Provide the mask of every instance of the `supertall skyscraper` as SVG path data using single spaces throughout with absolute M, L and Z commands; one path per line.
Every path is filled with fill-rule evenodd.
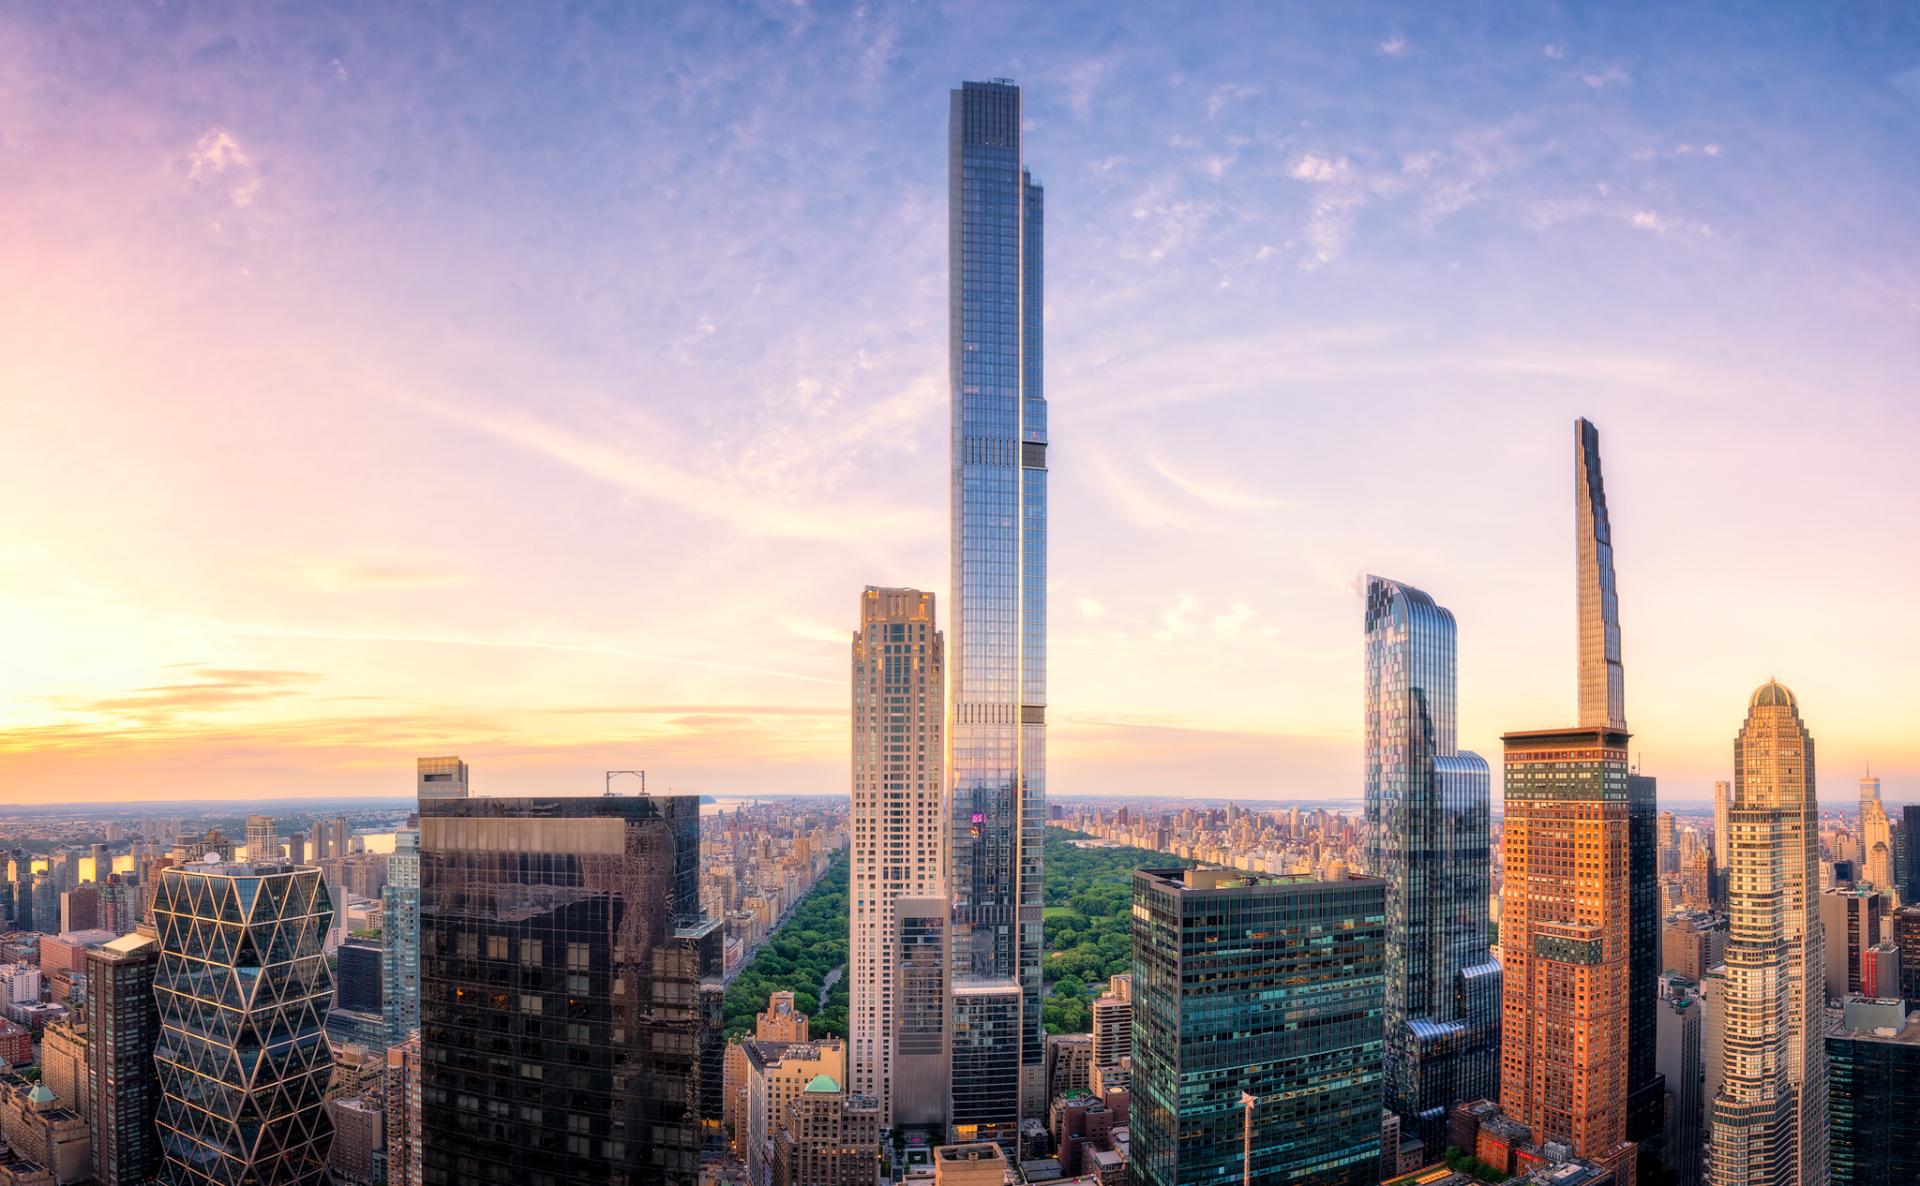
M 852 642 L 852 759 L 850 920 L 850 1079 L 853 1092 L 879 1100 L 881 1125 L 939 1126 L 945 1122 L 947 1074 L 944 914 L 944 640 L 935 626 L 935 595 L 917 590 L 868 587 L 861 596 L 860 627 Z M 927 942 L 937 943 L 934 968 L 908 962 L 908 954 L 921 955 Z
M 1369 873 L 1386 881 L 1386 1010 L 1385 1107 L 1400 1116 L 1404 1132 L 1419 1135 L 1433 1155 L 1442 1147 L 1447 1108 L 1456 1101 L 1493 1097 L 1499 1080 L 1500 968 L 1489 956 L 1489 769 L 1479 754 L 1457 750 L 1456 633 L 1453 615 L 1416 588 L 1370 575 L 1365 608 L 1367 690 L 1365 795 Z
M 1725 1018 L 1718 1091 L 1712 1102 L 1712 1186 L 1826 1186 L 1828 1179 L 1827 1081 L 1823 930 L 1818 909 L 1820 840 L 1813 740 L 1788 689 L 1772 680 L 1754 692 L 1735 744 L 1735 798 L 1730 808 L 1730 931 L 1726 957 Z
M 1047 422 L 1042 377 L 1042 192 L 1022 164 L 1021 90 L 1009 81 L 968 82 L 951 94 L 949 158 L 951 461 L 950 727 L 949 752 L 952 822 L 948 887 L 953 902 L 955 989 L 975 1015 L 991 1015 L 995 1023 L 956 1031 L 952 1121 L 956 1128 L 1007 1129 L 1044 1106 L 1044 1032 L 1042 1020 L 1042 852 L 1045 820 L 1047 493 Z M 1000 1075 L 961 1082 L 960 1064 L 1001 1053 L 959 1048 L 971 1033 L 993 1031 L 1001 1045 L 1011 1017 L 1014 1098 L 1006 1099 Z
M 1530 1127 L 1535 1140 L 1565 1142 L 1579 1155 L 1624 1170 L 1634 1150 L 1626 1132 L 1629 1084 L 1630 886 L 1630 787 L 1613 552 L 1596 429 L 1583 419 L 1575 423 L 1575 492 L 1579 626 L 1579 725 L 1565 728 L 1512 733 L 1504 735 L 1505 857 L 1501 934 L 1504 965 L 1501 1101 L 1506 1114 Z
M 652 797 L 430 798 L 421 802 L 421 1180 L 424 1186 L 543 1183 L 549 1186 L 693 1186 L 699 1176 L 702 1059 L 708 1033 L 701 986 L 721 973 L 722 921 L 702 918 L 698 888 L 698 798 Z

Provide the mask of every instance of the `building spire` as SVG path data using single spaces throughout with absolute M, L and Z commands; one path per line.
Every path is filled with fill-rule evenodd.
M 1577 601 L 1579 628 L 1578 667 L 1578 723 L 1584 727 L 1601 727 L 1625 731 L 1623 670 L 1621 662 L 1621 639 L 1610 527 L 1601 467 L 1598 430 L 1587 419 L 1576 420 L 1576 467 L 1575 498 L 1577 550 Z

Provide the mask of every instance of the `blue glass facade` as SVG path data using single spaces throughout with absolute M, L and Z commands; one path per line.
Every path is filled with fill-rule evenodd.
M 952 419 L 952 558 L 949 771 L 953 817 L 949 887 L 954 906 L 952 945 L 956 991 L 970 982 L 1014 982 L 1020 989 L 1013 1096 L 990 1096 L 976 1083 L 961 1089 L 955 1059 L 954 1126 L 1016 1124 L 1023 1108 L 1043 1108 L 1044 1038 L 1041 1013 L 1041 867 L 1045 811 L 1045 704 L 1047 441 L 1042 365 L 1042 193 L 1021 164 L 1020 89 L 1005 81 L 965 84 L 952 94 L 950 133 L 950 372 Z
M 1456 631 L 1453 616 L 1419 589 L 1370 575 L 1365 610 L 1367 696 L 1365 794 L 1369 872 L 1386 882 L 1386 997 L 1385 1106 L 1402 1118 L 1403 1133 L 1420 1136 L 1434 1155 L 1442 1148 L 1446 1110 L 1453 1102 L 1492 1097 L 1498 1092 L 1501 971 L 1489 955 L 1489 768 L 1481 756 L 1457 750 Z
M 1384 1008 L 1385 886 L 1379 879 L 1354 877 L 1333 881 L 1205 869 L 1142 869 L 1133 874 L 1133 1036 L 1131 1181 L 1137 1186 L 1224 1186 L 1249 1181 L 1268 1186 L 1373 1186 L 1380 1163 Z

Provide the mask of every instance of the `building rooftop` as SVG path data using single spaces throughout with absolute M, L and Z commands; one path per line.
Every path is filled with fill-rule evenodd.
M 1338 878 L 1322 878 L 1314 873 L 1263 873 L 1214 866 L 1164 869 L 1143 868 L 1135 871 L 1135 879 L 1144 879 L 1157 883 L 1158 888 L 1182 892 L 1205 892 L 1251 888 L 1293 888 L 1323 885 L 1340 885 L 1379 880 L 1356 874 Z
M 829 1075 L 823 1073 L 817 1075 L 809 1082 L 804 1090 L 808 1093 L 838 1094 L 841 1086 Z

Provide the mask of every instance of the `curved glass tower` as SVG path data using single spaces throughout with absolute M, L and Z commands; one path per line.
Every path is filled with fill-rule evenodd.
M 1447 1107 L 1455 1101 L 1492 1097 L 1498 1089 L 1501 972 L 1489 953 L 1489 768 L 1480 755 L 1456 749 L 1456 630 L 1453 615 L 1417 588 L 1369 575 L 1365 610 L 1367 683 L 1365 796 L 1369 873 L 1386 881 L 1386 1008 L 1385 1107 L 1402 1117 L 1403 1131 L 1417 1132 L 1433 1154 L 1442 1145 Z
M 1009 81 L 968 82 L 953 93 L 949 134 L 951 463 L 950 732 L 952 946 L 956 996 L 997 1021 L 954 1029 L 952 1123 L 975 1137 L 1014 1135 L 1022 1110 L 1038 1116 L 1044 1107 L 1044 1034 L 1041 1015 L 1042 849 L 1044 836 L 1047 438 L 1042 376 L 1042 192 L 1022 165 L 1020 89 Z M 1009 1062 L 1011 1074 L 963 1077 L 958 1068 Z

